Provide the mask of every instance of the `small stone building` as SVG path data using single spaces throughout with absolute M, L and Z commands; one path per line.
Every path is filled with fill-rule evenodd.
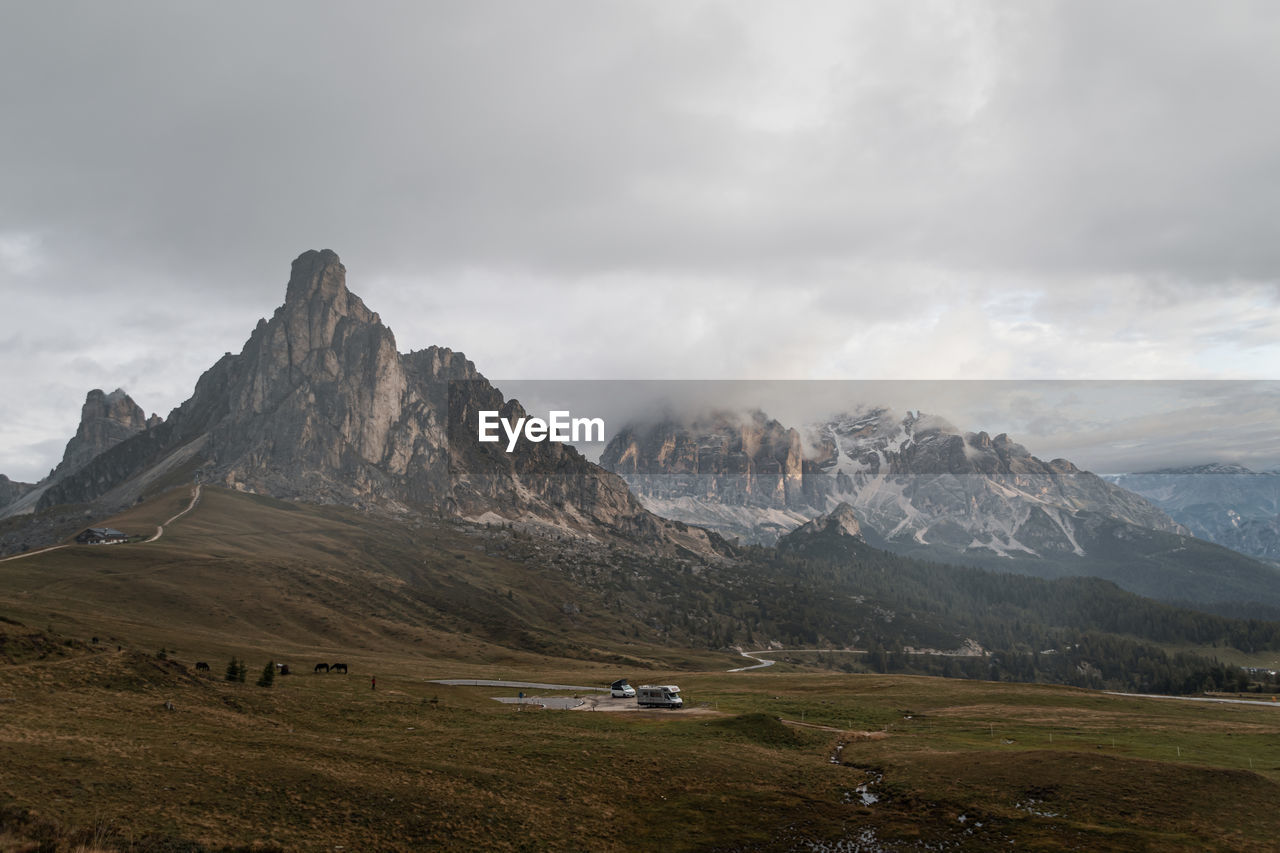
M 114 528 L 102 527 L 89 527 L 76 537 L 76 542 L 82 544 L 113 544 L 127 541 L 128 535 Z

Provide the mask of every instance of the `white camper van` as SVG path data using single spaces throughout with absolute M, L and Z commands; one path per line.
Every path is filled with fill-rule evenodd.
M 675 685 L 644 685 L 637 688 L 637 703 L 639 707 L 681 708 L 683 704 L 679 687 Z

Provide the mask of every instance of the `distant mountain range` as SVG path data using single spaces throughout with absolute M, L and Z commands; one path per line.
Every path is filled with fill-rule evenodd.
M 885 408 L 869 408 L 798 429 L 786 427 L 761 412 L 722 413 L 684 423 L 671 420 L 625 427 L 614 436 L 602 455 L 601 464 L 622 475 L 651 510 L 749 541 L 765 543 L 842 502 L 849 504 L 873 534 L 886 542 L 992 556 L 1084 556 L 1081 513 L 1094 514 L 1145 528 L 1181 535 L 1189 532 L 1151 503 L 1061 459 L 1044 462 L 1003 434 L 993 438 L 984 432 L 963 434 L 942 419 L 911 411 L 900 418 Z
M 1110 481 L 1151 501 L 1200 538 L 1226 546 L 1242 553 L 1273 561 L 1280 561 L 1280 472 L 1256 472 L 1238 465 L 1209 464 L 1111 476 Z
M 862 407 L 818 424 L 789 428 L 762 412 L 722 412 L 683 421 L 669 417 L 653 423 L 633 423 L 618 431 L 602 454 L 601 464 L 624 477 L 645 505 L 657 514 L 708 528 L 740 542 L 766 544 L 843 503 L 853 515 L 867 544 L 904 554 L 1043 576 L 1094 575 L 1150 597 L 1192 601 L 1264 600 L 1280 605 L 1280 573 L 1245 556 L 1193 538 L 1189 529 L 1148 500 L 1061 459 L 1042 461 L 1004 434 L 962 433 L 942 419 L 913 411 L 899 416 L 882 407 Z

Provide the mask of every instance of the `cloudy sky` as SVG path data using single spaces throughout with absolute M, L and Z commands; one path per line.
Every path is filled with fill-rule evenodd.
M 88 388 L 125 387 L 146 410 L 164 414 L 188 396 L 198 375 L 282 301 L 291 259 L 308 248 L 332 248 L 344 258 L 350 287 L 394 329 L 402 351 L 437 343 L 465 351 L 488 377 L 563 379 L 1280 379 L 1280 6 L 1272 2 L 727 2 L 343 3 L 0 2 L 0 280 L 6 317 L 0 332 L 0 472 L 35 481 L 57 462 Z M 1141 412 L 1153 434 L 1170 422 Z M 1095 411 L 1073 421 L 1098 426 Z

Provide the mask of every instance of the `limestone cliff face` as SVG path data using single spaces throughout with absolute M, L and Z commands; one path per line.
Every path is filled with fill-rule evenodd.
M 610 441 L 601 458 L 602 466 L 621 475 L 646 507 L 658 515 L 711 529 L 731 539 L 768 544 L 825 508 L 828 482 L 812 460 L 806 458 L 799 433 L 758 412 L 741 415 L 721 411 L 690 422 L 670 421 L 624 428 Z
M 0 474 L 0 508 L 10 505 L 36 488 L 36 485 L 10 480 L 7 476 Z
M 626 427 L 614 438 L 602 454 L 601 465 L 623 476 L 632 488 L 646 496 L 663 499 L 688 497 L 713 499 L 725 505 L 792 508 L 812 504 L 813 495 L 806 492 L 805 463 L 799 434 L 757 411 L 743 417 L 721 412 L 687 425 L 670 421 L 651 425 Z
M 560 444 L 521 442 L 514 452 L 477 441 L 478 411 L 488 408 L 516 418 L 524 413 L 518 402 L 505 399 L 463 355 L 438 346 L 400 355 L 392 331 L 346 287 L 345 269 L 333 251 L 307 251 L 293 263 L 284 304 L 256 326 L 240 353 L 225 355 L 198 380 L 194 394 L 158 426 L 112 449 L 41 498 L 44 505 L 90 501 L 184 460 L 197 460 L 205 481 L 288 499 L 361 505 L 402 506 L 473 517 L 492 512 L 504 518 L 534 518 L 560 524 L 610 528 L 635 535 L 655 534 L 660 527 L 629 493 L 622 479 L 591 464 L 573 449 Z
M 80 421 L 75 434 L 67 443 L 62 460 L 49 476 L 48 481 L 56 481 L 82 468 L 100 454 L 139 433 L 160 423 L 160 419 L 153 415 L 149 420 L 143 410 L 121 388 L 107 394 L 97 388 L 88 392 L 82 408 Z
M 228 486 L 280 496 L 340 501 L 374 497 L 395 492 L 398 480 L 407 474 L 417 433 L 434 425 L 402 417 L 420 397 L 408 381 L 392 332 L 345 286 L 345 270 L 333 252 L 307 252 L 294 262 L 284 303 L 269 320 L 260 321 L 239 355 L 216 364 L 198 383 L 196 394 L 170 417 L 181 439 L 208 433 L 204 454 L 215 462 L 211 474 Z

